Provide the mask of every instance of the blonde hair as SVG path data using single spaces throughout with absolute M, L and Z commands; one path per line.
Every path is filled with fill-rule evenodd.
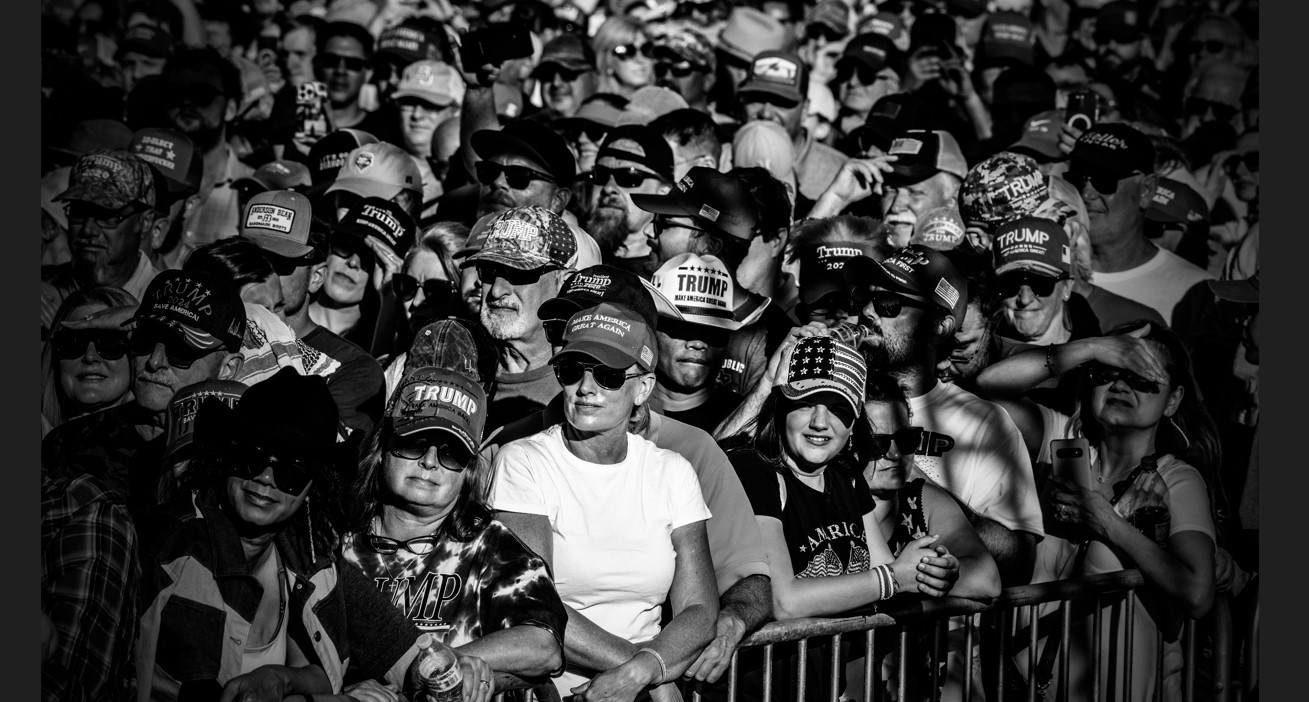
M 643 23 L 626 16 L 611 16 L 603 22 L 592 39 L 592 48 L 595 54 L 598 79 L 596 93 L 612 93 L 628 96 L 635 88 L 618 82 L 613 72 L 613 66 L 619 61 L 613 54 L 613 48 L 635 42 L 638 38 L 644 36 L 648 42 L 651 38 Z
M 138 304 L 136 298 L 124 289 L 108 286 L 101 286 L 75 291 L 65 298 L 57 310 L 50 324 L 50 336 L 54 335 L 74 309 L 89 305 L 99 305 L 102 309 Z M 55 357 L 51 341 L 47 340 L 43 345 L 41 357 L 42 391 L 41 415 L 50 428 L 57 427 L 69 418 L 63 404 L 66 400 L 58 376 L 58 361 Z M 129 385 L 128 391 L 111 405 L 121 404 L 132 399 L 133 395 Z

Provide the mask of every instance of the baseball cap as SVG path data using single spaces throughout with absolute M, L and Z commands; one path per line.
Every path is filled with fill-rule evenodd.
M 593 307 L 579 312 L 569 319 L 564 332 L 562 348 L 551 359 L 552 363 L 568 354 L 585 354 L 612 368 L 625 368 L 635 365 L 643 371 L 650 372 L 655 368 L 655 347 L 652 330 L 639 315 L 624 305 L 605 302 Z
M 405 21 L 382 31 L 376 45 L 376 54 L 380 57 L 392 58 L 396 64 L 403 66 L 434 58 L 440 55 L 442 43 L 439 37 L 427 28 L 409 21 Z
M 159 171 L 163 178 L 170 196 L 199 193 L 203 174 L 203 158 L 196 150 L 192 141 L 186 135 L 171 129 L 150 127 L 139 130 L 132 137 L 126 149 Z
M 668 29 L 665 33 L 655 40 L 656 44 L 655 51 L 656 57 L 670 58 L 676 63 L 685 62 L 708 73 L 715 70 L 717 63 L 712 44 L 705 35 L 689 26 L 681 25 Z
M 1093 125 L 1079 136 L 1069 157 L 1069 172 L 1091 176 L 1108 176 L 1121 179 L 1136 173 L 1148 174 L 1154 172 L 1155 151 L 1150 139 L 1142 132 L 1124 123 L 1102 123 Z
M 627 102 L 627 98 L 611 93 L 595 93 L 585 99 L 576 112 L 571 116 L 558 119 L 553 123 L 558 130 L 581 129 L 591 125 L 596 125 L 606 129 L 614 127 Z
M 893 170 L 885 175 L 885 182 L 892 187 L 902 187 L 920 182 L 940 172 L 952 173 L 962 179 L 967 175 L 967 165 L 958 143 L 949 132 L 941 130 L 932 131 L 914 129 L 905 131 L 900 137 L 893 140 L 887 153 L 898 157 L 892 165 Z
M 89 119 L 76 123 L 65 146 L 52 149 L 57 152 L 76 157 L 80 157 L 94 150 L 109 149 L 127 149 L 132 139 L 132 130 L 121 121 L 110 119 Z
M 307 165 L 295 161 L 283 160 L 275 160 L 262 165 L 250 176 L 235 180 L 232 184 L 233 188 L 257 192 L 272 190 L 295 190 L 300 191 L 309 187 L 313 181 Z
M 1015 61 L 1026 64 L 1032 64 L 1035 59 L 1035 30 L 1032 20 L 1024 14 L 1013 11 L 1001 11 L 992 14 L 987 18 L 978 46 L 978 63 L 984 66 L 999 65 L 1009 61 Z
M 992 226 L 1021 215 L 1029 214 L 1050 197 L 1048 184 L 1035 161 L 1029 157 L 1009 152 L 1001 152 L 982 161 L 969 170 L 964 179 L 959 195 L 960 213 L 968 225 Z
M 946 0 L 945 4 L 948 11 L 953 15 L 961 17 L 965 19 L 972 19 L 986 12 L 988 5 L 987 0 Z
M 786 382 L 781 386 L 781 394 L 792 401 L 827 393 L 836 394 L 847 404 L 856 417 L 862 413 L 867 366 L 862 356 L 853 346 L 831 337 L 810 336 L 801 338 L 793 350 L 787 372 Z
M 538 310 L 538 317 L 544 321 L 550 320 L 565 323 L 578 312 L 605 302 L 620 304 L 632 310 L 652 329 L 657 329 L 659 315 L 682 319 L 682 315 L 668 298 L 651 282 L 629 271 L 602 264 L 580 269 L 565 280 L 557 296 L 543 302 Z
M 620 162 L 620 168 L 632 165 L 642 167 L 656 174 L 666 181 L 672 181 L 674 160 L 671 148 L 663 137 L 647 126 L 641 125 L 629 124 L 616 127 L 607 134 L 597 153 L 596 162 L 608 158 L 614 159 Z
M 875 73 L 885 68 L 890 68 L 900 75 L 904 72 L 904 58 L 902 53 L 887 36 L 878 33 L 868 32 L 853 37 L 846 45 L 840 58 L 836 61 L 835 68 L 839 71 L 843 64 L 856 63 L 866 67 Z
M 240 234 L 258 244 L 261 248 L 286 258 L 301 258 L 313 253 L 314 248 L 308 244 L 312 217 L 312 205 L 306 196 L 292 190 L 273 190 L 255 194 L 248 204 L 243 216 Z
M 394 435 L 402 437 L 425 431 L 444 431 L 456 437 L 471 454 L 476 455 L 481 443 L 487 412 L 487 404 L 485 392 L 479 382 L 463 374 L 445 368 L 421 367 L 408 372 L 401 381 L 394 394 L 386 415 L 392 422 Z
M 732 10 L 725 24 L 719 34 L 717 49 L 743 63 L 749 62 L 759 53 L 771 50 L 780 50 L 787 42 L 786 30 L 781 23 L 770 15 L 756 8 L 744 6 L 736 6 Z
M 848 290 L 841 273 L 846 261 L 863 256 L 873 258 L 877 256 L 873 245 L 863 241 L 838 241 L 809 246 L 801 250 L 798 257 L 799 269 L 799 289 L 800 299 L 806 304 L 812 304 L 829 294 Z
M 662 195 L 646 194 L 631 194 L 632 201 L 639 209 L 656 214 L 691 217 L 710 231 L 747 240 L 753 237 L 757 221 L 757 214 L 751 204 L 753 198 L 744 182 L 737 177 L 708 167 L 698 166 L 693 168 L 667 193 Z
M 468 268 L 481 260 L 521 270 L 570 268 L 578 251 L 577 241 L 571 229 L 561 217 L 550 210 L 537 206 L 509 208 L 485 218 L 486 239 L 481 249 L 461 261 L 460 268 Z
M 910 244 L 880 262 L 868 257 L 852 259 L 846 263 L 842 271 L 846 282 L 861 288 L 874 285 L 918 297 L 952 314 L 957 329 L 963 320 L 967 299 L 967 280 L 943 253 L 919 244 Z
M 748 101 L 747 95 L 753 93 L 763 93 L 778 97 L 792 104 L 798 104 L 805 98 L 808 88 L 808 68 L 804 61 L 792 52 L 780 51 L 765 51 L 756 55 L 751 62 L 751 67 L 747 76 L 737 91 L 743 101 Z
M 1209 219 L 1209 209 L 1203 197 L 1191 186 L 1183 182 L 1170 178 L 1160 178 L 1156 186 L 1151 202 L 1146 211 L 1145 215 L 1148 220 L 1166 223 L 1176 223 L 1188 226 Z
M 407 97 L 417 98 L 441 107 L 462 103 L 466 90 L 465 82 L 456 69 L 444 62 L 433 60 L 420 60 L 405 67 L 397 88 L 393 94 L 393 99 L 397 100 Z
M 176 334 L 190 347 L 199 351 L 212 351 L 222 348 L 234 352 L 240 349 L 247 325 L 244 304 L 240 298 L 238 288 L 230 282 L 206 273 L 181 270 L 166 270 L 158 273 L 150 282 L 142 296 L 142 303 L 130 321 L 138 324 L 148 322 L 159 324 Z
M 1221 299 L 1242 304 L 1259 304 L 1259 275 L 1257 271 L 1255 274 L 1246 279 L 1228 280 L 1208 280 L 1207 283 L 1213 293 Z
M 154 177 L 147 163 L 130 152 L 119 149 L 101 149 L 92 151 L 82 156 L 74 163 L 70 172 L 68 189 L 54 198 L 55 202 L 68 201 L 85 201 L 106 209 L 117 210 L 135 202 L 151 208 L 155 208 L 156 198 Z
M 858 29 L 860 34 L 868 33 L 877 34 L 887 37 L 892 43 L 898 47 L 902 41 L 907 41 L 908 35 L 903 21 L 898 15 L 888 12 L 878 12 L 860 23 Z
M 392 198 L 403 188 L 422 194 L 422 179 L 418 168 L 409 154 L 398 146 L 385 142 L 379 142 L 361 146 L 350 152 L 332 184 L 326 189 L 327 193 L 343 190 L 367 197 Z
M 653 284 L 671 303 L 685 321 L 734 331 L 754 322 L 761 317 L 766 306 L 762 305 L 752 310 L 745 317 L 739 317 L 736 311 L 740 303 L 731 273 L 720 258 L 707 254 L 682 253 L 668 260 L 651 276 Z
M 486 359 L 480 359 L 477 343 L 465 320 L 446 318 L 429 323 L 419 330 L 405 355 L 404 368 L 406 373 L 421 367 L 434 367 L 453 371 L 481 383 L 483 379 L 477 365 Z
M 1137 3 L 1124 0 L 1114 0 L 1100 6 L 1096 19 L 1094 40 L 1101 44 L 1111 41 L 1127 43 L 1139 40 L 1143 35 Z
M 1055 108 L 1056 103 L 1057 89 L 1053 79 L 1043 70 L 1027 63 L 1011 63 L 996 77 L 992 89 L 992 104 L 998 108 L 1004 107 L 1023 110 L 1022 114 L 1036 113 Z
M 541 57 L 532 72 L 533 77 L 539 74 L 542 68 L 548 65 L 558 66 L 568 71 L 583 72 L 594 70 L 596 61 L 593 49 L 587 41 L 579 34 L 570 32 L 562 32 L 544 45 Z
M 850 34 L 850 21 L 851 13 L 850 6 L 841 0 L 821 0 L 813 9 L 808 21 L 809 26 L 821 25 L 831 30 L 831 34 L 837 39 L 843 38 Z
M 168 32 L 157 26 L 146 24 L 137 24 L 125 30 L 116 55 L 119 60 L 127 53 L 132 52 L 153 58 L 167 58 L 172 55 L 174 40 Z
M 928 120 L 928 108 L 921 98 L 912 93 L 896 93 L 883 96 L 873 106 L 864 124 L 852 131 L 850 138 L 860 154 L 867 152 L 870 146 L 874 146 L 884 152 L 888 150 L 895 139 L 903 134 L 911 125 L 920 124 Z
M 370 133 L 355 129 L 344 128 L 333 131 L 320 139 L 310 148 L 308 159 L 312 183 L 316 186 L 329 184 L 337 177 L 339 170 L 345 163 L 348 156 L 356 149 L 362 146 L 378 143 L 378 139 Z
M 512 154 L 526 157 L 532 160 L 555 179 L 558 184 L 571 184 L 576 175 L 576 162 L 563 137 L 539 121 L 528 119 L 518 119 L 497 130 L 485 129 L 473 133 L 470 141 L 476 155 L 486 160 L 499 155 Z
M 954 203 L 929 210 L 916 219 L 914 234 L 909 243 L 922 245 L 940 251 L 951 250 L 958 247 L 964 240 L 966 233 L 964 222 Z
M 398 256 L 402 259 L 415 242 L 417 226 L 412 217 L 395 202 L 376 197 L 366 197 L 347 211 L 333 229 L 333 235 L 348 234 L 364 238 L 373 238 L 382 241 Z
M 165 463 L 171 463 L 189 457 L 194 439 L 196 421 L 201 404 L 207 401 L 216 401 L 233 410 L 247 387 L 244 383 L 232 380 L 210 379 L 184 387 L 176 392 L 169 403 L 166 413 Z
M 647 124 L 657 118 L 672 111 L 689 107 L 689 105 L 681 95 L 666 87 L 653 85 L 642 87 L 635 91 L 615 121 L 616 126 L 631 124 Z
M 1027 271 L 1048 277 L 1065 277 L 1071 274 L 1071 253 L 1067 234 L 1060 223 L 1043 217 L 1023 216 L 1007 221 L 998 227 L 993 238 L 992 248 L 996 264 L 996 274 L 1001 275 L 1013 271 Z
M 1059 135 L 1064 122 L 1064 116 L 1061 110 L 1046 110 L 1030 117 L 1024 125 L 1023 136 L 1006 150 L 1030 157 L 1038 163 L 1046 163 L 1064 161 L 1067 157 L 1059 148 Z

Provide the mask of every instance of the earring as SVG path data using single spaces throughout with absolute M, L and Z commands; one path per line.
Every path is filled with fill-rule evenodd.
M 1184 448 L 1190 448 L 1190 443 L 1189 439 L 1178 423 L 1176 422 L 1175 417 L 1170 416 L 1169 421 L 1173 427 L 1181 437 L 1184 444 Z

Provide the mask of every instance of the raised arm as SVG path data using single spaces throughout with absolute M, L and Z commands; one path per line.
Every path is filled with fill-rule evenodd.
M 1166 382 L 1167 377 L 1161 364 L 1142 337 L 1149 333 L 1149 325 L 1128 334 L 1080 339 L 1065 343 L 1027 349 L 988 366 L 977 378 L 978 393 L 990 399 L 1019 397 L 1051 377 L 1058 377 L 1090 361 L 1097 361 L 1111 366 L 1124 368 L 1156 382 Z

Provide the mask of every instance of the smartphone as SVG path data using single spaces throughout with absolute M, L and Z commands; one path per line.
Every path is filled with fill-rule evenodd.
M 324 136 L 331 131 L 328 110 L 328 96 L 326 84 L 320 81 L 307 81 L 297 85 L 296 102 L 296 130 L 295 137 L 297 141 L 309 139 L 316 140 Z
M 1092 488 L 1090 453 L 1089 441 L 1084 437 L 1074 439 L 1055 439 L 1050 442 L 1050 453 L 1052 465 L 1051 474 L 1061 480 L 1075 484 L 1085 488 Z
M 1087 130 L 1098 121 L 1099 97 L 1094 91 L 1086 90 L 1077 90 L 1068 95 L 1065 111 L 1065 122 L 1070 126 L 1083 131 Z
M 529 32 L 525 26 L 503 23 L 491 23 L 483 28 L 469 32 L 461 37 L 461 59 L 465 70 L 472 71 L 485 64 L 498 65 L 512 59 L 532 56 L 533 48 Z

